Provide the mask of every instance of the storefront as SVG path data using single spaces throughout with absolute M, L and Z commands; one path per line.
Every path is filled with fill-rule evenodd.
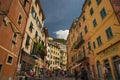
M 27 53 L 23 50 L 22 49 L 22 53 L 20 62 L 21 66 L 20 73 L 21 76 L 24 72 L 24 71 L 29 72 L 32 68 L 32 71 L 36 63 L 34 58 L 32 57 Z
M 102 79 L 107 78 L 109 80 L 119 80 L 120 78 L 120 43 L 118 43 L 114 45 L 108 48 L 107 48 L 99 53 L 100 54 L 97 54 L 95 59 L 96 63 L 94 64 L 96 64 L 97 78 Z

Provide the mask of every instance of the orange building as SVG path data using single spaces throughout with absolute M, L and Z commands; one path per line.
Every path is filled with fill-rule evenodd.
M 23 37 L 24 31 L 26 24 L 27 18 L 27 14 L 29 9 L 29 5 L 26 1 L 20 0 L 0 0 L 0 80 L 6 80 L 11 79 L 13 80 L 15 78 L 19 59 L 21 45 Z
M 89 74 L 88 75 L 90 79 L 94 78 L 102 80 L 105 78 L 105 71 L 106 69 L 109 73 L 109 77 L 107 77 L 108 79 L 113 80 L 119 80 L 120 78 L 120 67 L 119 69 L 120 63 L 120 32 L 119 34 L 120 26 L 120 11 L 119 0 L 85 0 L 85 2 L 82 9 L 82 12 L 79 18 L 73 27 L 73 25 L 72 25 L 67 39 L 68 41 L 67 47 L 68 59 L 68 67 L 67 67 L 72 73 L 72 69 L 77 68 L 75 67 L 85 66 Z M 79 27 L 77 27 L 77 24 L 79 24 Z M 77 35 L 81 35 L 80 37 Z M 78 42 L 77 40 L 78 37 Z M 77 56 L 78 54 L 78 58 Z

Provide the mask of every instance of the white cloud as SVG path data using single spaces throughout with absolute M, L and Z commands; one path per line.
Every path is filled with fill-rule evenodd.
M 69 32 L 69 30 L 61 30 L 54 32 L 56 34 L 57 38 L 61 38 L 66 40 Z

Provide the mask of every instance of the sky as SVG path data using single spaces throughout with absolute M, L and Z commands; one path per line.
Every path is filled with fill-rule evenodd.
M 41 4 L 45 15 L 46 17 L 44 26 L 48 28 L 49 36 L 51 36 L 55 38 L 61 38 L 66 40 L 67 36 L 69 32 L 69 30 L 73 21 L 80 16 L 82 9 L 83 4 L 85 0 L 41 0 Z

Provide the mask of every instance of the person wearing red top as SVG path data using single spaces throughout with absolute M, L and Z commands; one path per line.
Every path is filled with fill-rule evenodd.
M 30 70 L 30 77 L 34 77 L 34 73 L 33 70 Z

